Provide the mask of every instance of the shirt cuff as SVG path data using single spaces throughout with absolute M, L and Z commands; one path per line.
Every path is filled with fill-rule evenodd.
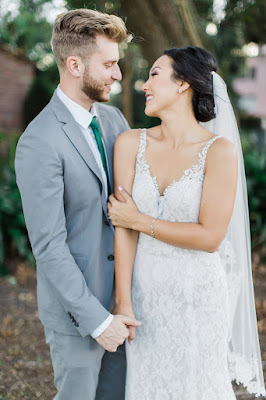
M 111 323 L 114 317 L 111 313 L 104 322 L 97 328 L 90 333 L 90 334 L 94 339 L 101 335 L 107 328 Z

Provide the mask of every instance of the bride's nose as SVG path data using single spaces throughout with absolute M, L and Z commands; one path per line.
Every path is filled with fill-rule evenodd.
M 148 90 L 148 85 L 149 79 L 143 84 L 142 88 L 142 92 L 143 90 L 144 92 Z

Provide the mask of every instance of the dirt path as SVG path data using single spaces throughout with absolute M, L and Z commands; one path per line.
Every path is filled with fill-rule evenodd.
M 38 399 L 47 400 L 51 400 L 56 393 L 53 387 L 53 375 L 50 361 L 49 348 L 45 343 L 42 326 L 38 318 L 37 307 L 35 293 L 35 273 L 24 265 L 20 265 L 15 276 L 4 277 L 0 277 L 0 400 L 22 400 L 26 399 L 33 400 Z M 266 293 L 266 267 L 258 265 L 254 274 L 255 287 L 257 296 L 257 304 L 261 345 L 264 363 L 264 369 L 266 366 L 266 301 L 262 299 L 263 293 Z M 249 395 L 244 391 L 238 387 L 236 390 L 237 400 L 254 400 L 255 397 Z

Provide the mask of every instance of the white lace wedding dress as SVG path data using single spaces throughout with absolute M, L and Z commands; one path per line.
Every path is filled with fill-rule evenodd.
M 229 328 L 228 295 L 224 267 L 218 252 L 210 253 L 202 251 L 178 248 L 159 241 L 140 232 L 134 267 L 132 286 L 132 295 L 133 309 L 138 320 L 142 321 L 142 326 L 137 328 L 135 341 L 126 347 L 127 367 L 126 400 L 235 400 L 227 364 L 227 355 Z M 140 144 L 136 162 L 136 169 L 132 196 L 140 211 L 155 218 L 170 221 L 194 223 L 198 221 L 204 175 L 205 158 L 209 147 L 219 136 L 214 137 L 208 142 L 191 168 L 185 171 L 181 179 L 168 186 L 161 197 L 159 192 L 156 177 L 152 177 L 145 157 L 146 141 L 146 129 L 140 132 Z

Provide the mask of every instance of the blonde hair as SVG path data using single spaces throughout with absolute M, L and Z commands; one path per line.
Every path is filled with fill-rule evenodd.
M 117 42 L 118 44 L 126 40 L 130 40 L 124 21 L 119 17 L 89 9 L 76 9 L 58 15 L 55 22 L 52 37 L 52 47 L 56 62 L 59 69 L 64 69 L 66 60 L 71 55 L 79 56 L 83 61 L 88 51 L 92 52 L 96 46 L 96 35 L 101 34 Z

